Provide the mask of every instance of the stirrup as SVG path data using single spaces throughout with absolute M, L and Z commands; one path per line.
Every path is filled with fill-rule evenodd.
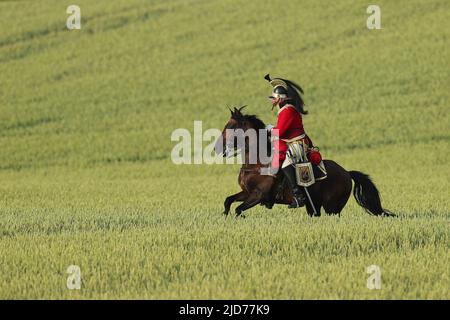
M 290 208 L 299 208 L 304 206 L 305 204 L 305 198 L 301 195 L 297 197 L 295 195 L 293 198 L 293 202 L 287 207 Z

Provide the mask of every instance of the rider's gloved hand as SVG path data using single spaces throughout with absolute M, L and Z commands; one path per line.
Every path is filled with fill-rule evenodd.
M 264 167 L 260 169 L 260 174 L 262 175 L 266 175 L 276 177 L 279 170 L 280 169 L 274 168 L 270 166 L 271 167 Z

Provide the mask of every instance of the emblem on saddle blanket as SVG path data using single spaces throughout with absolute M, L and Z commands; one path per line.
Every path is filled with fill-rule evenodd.
M 306 187 L 310 186 L 315 183 L 315 179 L 313 169 L 311 162 L 306 162 L 304 163 L 299 163 L 295 164 L 295 168 L 296 174 L 297 183 L 299 186 Z

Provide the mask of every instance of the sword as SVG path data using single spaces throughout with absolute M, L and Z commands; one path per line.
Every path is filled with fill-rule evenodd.
M 307 187 L 304 187 L 305 192 L 312 207 L 314 212 L 315 217 L 317 214 L 314 204 L 310 195 L 307 189 Z
M 317 213 L 317 212 L 314 204 L 308 190 L 307 191 L 307 187 L 303 187 L 307 196 L 308 199 L 313 209 L 314 214 L 316 217 Z M 288 149 L 287 153 L 292 157 L 294 158 L 294 160 L 292 165 L 295 169 L 295 165 L 294 163 L 298 163 L 299 162 L 297 158 L 296 160 L 296 157 L 294 157 L 290 149 Z

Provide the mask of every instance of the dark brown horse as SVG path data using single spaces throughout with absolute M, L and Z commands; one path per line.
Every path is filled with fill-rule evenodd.
M 327 178 L 318 182 L 307 188 L 315 208 L 307 201 L 306 207 L 307 213 L 311 216 L 320 216 L 322 206 L 327 214 L 340 214 L 347 202 L 352 190 L 352 179 L 355 184 L 353 191 L 354 196 L 358 204 L 370 214 L 380 216 L 394 216 L 391 212 L 382 208 L 379 193 L 375 185 L 366 174 L 356 171 L 347 171 L 334 161 L 330 160 L 324 160 L 327 173 Z M 264 205 L 268 208 L 272 208 L 275 203 L 288 204 L 292 203 L 292 193 L 289 187 L 283 181 L 283 175 L 278 173 L 277 177 L 261 174 L 261 169 L 267 168 L 269 164 L 263 164 L 259 161 L 250 161 L 249 151 L 256 143 L 259 147 L 259 133 L 254 141 L 245 136 L 245 151 L 241 154 L 243 161 L 238 180 L 241 191 L 226 198 L 224 204 L 224 214 L 228 215 L 233 202 L 243 202 L 235 209 L 236 217 L 240 216 L 242 212 L 259 204 Z M 245 133 L 249 129 L 259 130 L 265 128 L 265 124 L 254 115 L 244 115 L 240 109 L 231 110 L 231 116 L 216 144 L 215 149 L 216 153 L 225 156 L 235 155 L 237 150 L 242 148 L 237 141 L 237 132 Z M 270 139 L 266 135 L 267 145 L 270 145 Z

